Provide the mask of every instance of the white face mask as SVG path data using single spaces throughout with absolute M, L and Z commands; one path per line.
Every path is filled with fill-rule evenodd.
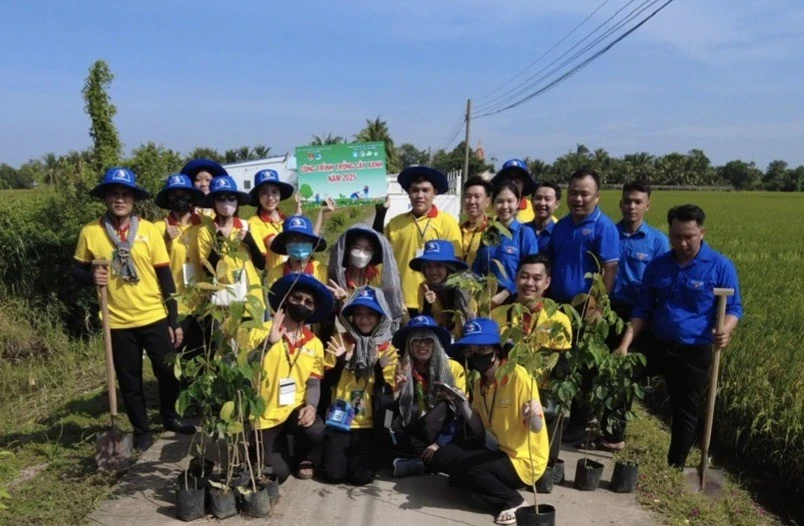
M 368 265 L 371 260 L 373 255 L 372 252 L 366 251 L 359 249 L 352 249 L 350 252 L 350 261 L 353 266 L 359 269 L 363 269 Z
M 237 205 L 238 204 L 226 201 L 224 202 L 216 202 L 215 207 L 217 214 L 224 217 L 230 217 L 234 215 L 237 209 Z

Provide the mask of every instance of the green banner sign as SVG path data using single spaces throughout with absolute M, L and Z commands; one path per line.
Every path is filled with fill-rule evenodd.
M 340 204 L 368 204 L 380 200 L 384 200 L 387 192 L 385 146 L 383 142 L 370 142 L 300 147 L 296 147 L 297 172 L 299 193 L 304 200 L 319 203 L 330 197 Z

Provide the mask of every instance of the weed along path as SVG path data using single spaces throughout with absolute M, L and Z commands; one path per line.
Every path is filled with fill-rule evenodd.
M 218 521 L 209 515 L 190 524 L 225 524 L 231 526 L 266 523 L 325 526 L 346 524 L 365 525 L 379 524 L 389 525 L 413 524 L 420 526 L 455 524 L 487 526 L 493 524 L 493 516 L 478 506 L 467 492 L 449 486 L 446 477 L 433 475 L 395 479 L 386 471 L 381 471 L 374 483 L 367 486 L 329 485 L 314 481 L 304 481 L 291 478 L 281 488 L 281 497 L 269 519 L 253 519 L 240 516 Z M 176 517 L 174 482 L 178 474 L 189 464 L 187 437 L 165 432 L 154 445 L 122 479 L 113 491 L 114 497 L 100 503 L 96 511 L 87 517 L 87 523 L 108 526 L 147 526 L 187 524 Z M 593 492 L 583 492 L 572 488 L 575 463 L 583 454 L 569 447 L 560 454 L 567 466 L 565 484 L 555 485 L 552 494 L 538 494 L 539 502 L 553 505 L 556 509 L 556 525 L 592 525 L 650 526 L 658 523 L 649 512 L 637 503 L 633 494 L 617 494 L 607 490 L 613 464 L 607 454 L 590 453 L 590 457 L 607 465 L 599 489 Z M 522 492 L 529 503 L 533 496 L 531 492 Z

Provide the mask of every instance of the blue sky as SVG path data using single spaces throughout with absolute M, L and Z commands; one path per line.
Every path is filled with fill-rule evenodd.
M 360 0 L 345 2 L 191 2 L 142 0 L 135 2 L 0 1 L 0 161 L 15 165 L 50 151 L 60 154 L 90 145 L 80 91 L 89 66 L 98 58 L 106 59 L 116 76 L 110 93 L 118 109 L 116 124 L 128 151 L 149 139 L 185 153 L 196 145 L 224 149 L 265 143 L 279 154 L 309 142 L 311 134 L 352 135 L 377 114 L 387 121 L 395 142 L 437 148 L 446 142 L 469 97 L 477 100 L 504 83 L 560 39 L 604 0 L 409 0 L 394 3 Z M 804 32 L 804 5 L 798 0 L 678 0 L 598 61 L 552 91 L 510 111 L 472 122 L 472 145 L 481 139 L 488 155 L 500 159 L 529 156 L 550 160 L 582 143 L 618 155 L 639 150 L 657 154 L 702 148 L 717 165 L 738 157 L 764 166 L 777 157 L 796 165 L 804 163 Z M 610 0 L 594 18 L 536 68 L 547 63 L 628 1 Z

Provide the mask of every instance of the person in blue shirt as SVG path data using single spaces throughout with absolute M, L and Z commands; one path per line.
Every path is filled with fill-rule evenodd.
M 498 244 L 491 246 L 482 241 L 472 268 L 473 272 L 479 275 L 493 274 L 498 280 L 500 289 L 491 300 L 492 308 L 501 304 L 511 295 L 516 293 L 515 276 L 521 259 L 527 255 L 539 253 L 538 242 L 533 230 L 520 223 L 516 218 L 521 197 L 520 190 L 514 182 L 505 180 L 501 182 L 493 189 L 492 200 L 497 216 L 497 221 L 511 232 L 510 238 L 500 232 Z M 499 261 L 499 266 L 493 260 Z
M 646 183 L 635 181 L 624 184 L 620 204 L 622 219 L 616 226 L 619 236 L 620 257 L 613 291 L 611 295 L 613 309 L 623 319 L 629 319 L 634 306 L 638 300 L 644 272 L 648 263 L 660 255 L 670 250 L 669 240 L 665 234 L 650 226 L 643 220 L 650 207 L 651 187 Z
M 696 205 L 680 205 L 668 211 L 669 234 L 672 250 L 658 257 L 648 264 L 643 277 L 641 294 L 632 314 L 629 325 L 616 352 L 626 354 L 634 339 L 644 331 L 648 330 L 651 345 L 644 348 L 654 349 L 654 354 L 648 356 L 648 370 L 663 375 L 668 388 L 672 409 L 671 441 L 668 456 L 668 465 L 678 468 L 683 467 L 695 438 L 699 406 L 707 382 L 713 347 L 722 348 L 727 346 L 743 312 L 737 273 L 731 261 L 705 244 L 704 211 Z M 715 332 L 717 303 L 713 288 L 732 288 L 735 292 L 727 301 L 725 324 L 722 332 Z
M 541 253 L 547 253 L 552 236 L 553 231 L 558 220 L 554 214 L 559 206 L 562 194 L 561 187 L 554 183 L 550 182 L 537 183 L 532 199 L 534 214 L 534 219 L 526 225 L 533 229 L 536 235 Z
M 570 213 L 557 222 L 554 229 L 548 253 L 553 263 L 552 283 L 548 296 L 559 302 L 568 303 L 578 294 L 588 292 L 592 281 L 583 277 L 586 273 L 602 271 L 604 284 L 608 293 L 613 290 L 619 257 L 619 235 L 613 221 L 598 208 L 600 183 L 599 175 L 593 170 L 582 169 L 573 173 L 569 182 L 567 202 Z M 601 266 L 598 270 L 598 260 Z

